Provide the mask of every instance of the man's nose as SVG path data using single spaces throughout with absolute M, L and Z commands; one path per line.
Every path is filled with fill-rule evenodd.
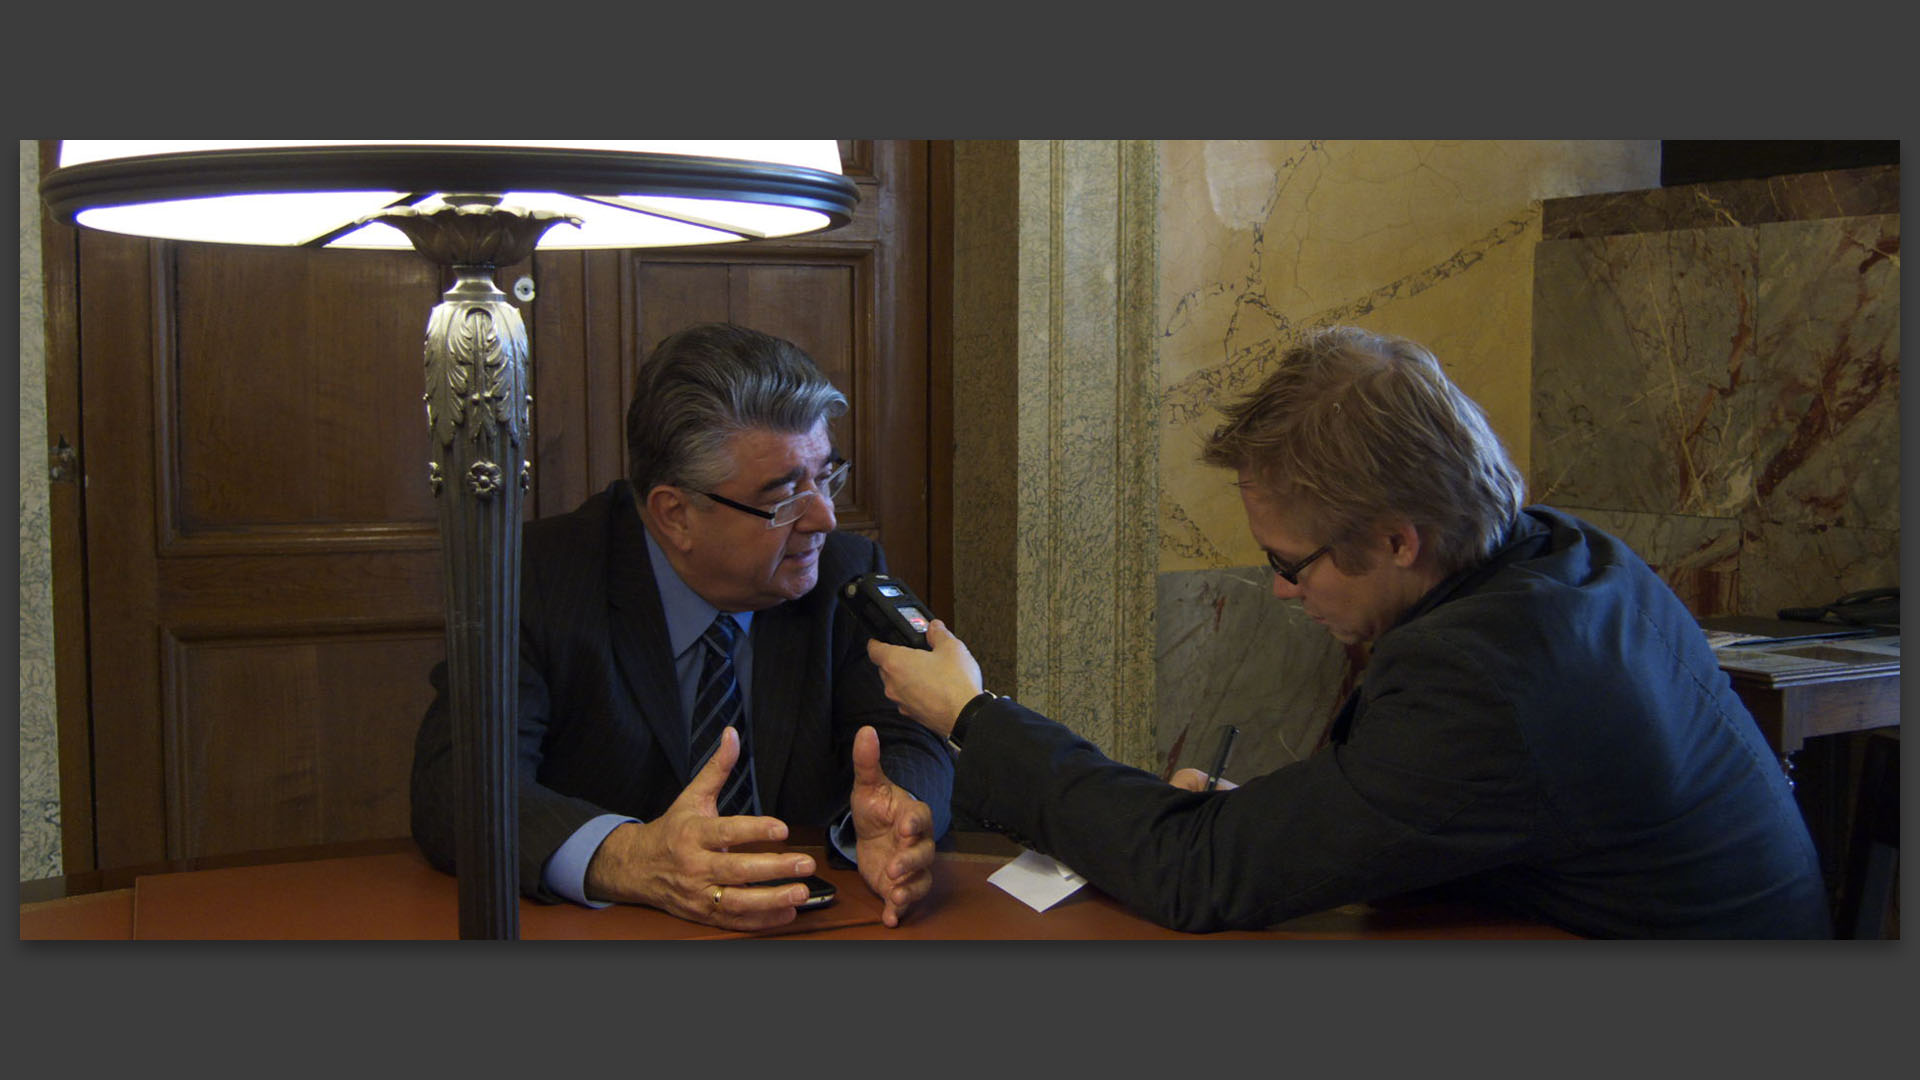
M 796 529 L 805 532 L 824 532 L 833 531 L 837 526 L 837 518 L 833 500 L 823 493 L 816 493 L 814 497 L 808 500 L 806 508 L 796 522 Z
M 1284 600 L 1297 598 L 1303 593 L 1300 586 L 1290 583 L 1277 572 L 1272 572 L 1272 592 L 1276 598 Z

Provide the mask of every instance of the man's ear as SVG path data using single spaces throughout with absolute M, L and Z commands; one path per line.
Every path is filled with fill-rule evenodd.
M 1386 543 L 1389 556 L 1394 565 L 1404 568 L 1412 567 L 1416 563 L 1423 548 L 1422 539 L 1418 530 L 1410 521 L 1402 519 L 1388 524 L 1386 535 Z
M 646 515 L 655 525 L 657 538 L 683 555 L 693 548 L 692 524 L 693 506 L 685 492 L 671 485 L 656 485 L 647 494 L 643 507 Z

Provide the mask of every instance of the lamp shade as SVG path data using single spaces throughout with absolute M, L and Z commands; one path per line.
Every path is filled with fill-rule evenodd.
M 428 213 L 451 197 L 496 196 L 501 204 L 566 219 L 541 237 L 540 248 L 635 248 L 710 244 L 813 233 L 847 224 L 858 199 L 856 187 L 842 175 L 835 140 L 727 141 L 470 141 L 448 140 L 244 141 L 63 140 L 57 169 L 44 178 L 41 194 L 58 218 L 74 224 L 118 233 L 175 240 L 290 246 L 407 250 L 414 245 L 400 230 L 367 217 L 400 206 Z

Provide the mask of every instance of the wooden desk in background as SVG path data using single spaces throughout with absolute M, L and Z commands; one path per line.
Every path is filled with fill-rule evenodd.
M 714 940 L 747 937 L 779 937 L 800 940 L 1051 940 L 1572 939 L 1568 931 L 1470 907 L 1421 902 L 1352 905 L 1288 921 L 1268 930 L 1195 935 L 1159 928 L 1089 887 L 1044 913 L 1033 911 L 986 880 L 1016 849 L 995 850 L 999 837 L 940 853 L 933 892 L 902 927 L 889 929 L 880 924 L 880 904 L 853 871 L 827 867 L 819 843 L 791 845 L 816 854 L 822 874 L 837 885 L 840 897 L 829 907 L 799 914 L 793 924 L 754 936 L 691 923 L 646 907 L 617 906 L 603 910 L 520 901 L 522 939 Z M 456 938 L 458 902 L 455 880 L 429 866 L 408 840 L 362 845 L 371 852 L 347 857 L 137 875 L 129 887 L 22 903 L 21 939 L 419 940 Z
M 1900 684 L 1898 669 L 1864 674 L 1845 670 L 1781 677 L 1730 668 L 1724 669 L 1794 786 L 1795 796 L 1818 852 L 1831 903 L 1845 890 L 1844 872 L 1852 813 L 1858 789 L 1856 756 L 1846 735 L 1878 729 L 1892 729 L 1895 736 L 1900 722 Z M 1757 624 L 1751 618 L 1702 619 L 1703 627 L 1734 629 Z M 1795 625 L 1773 622 L 1766 632 L 1778 634 Z
M 1766 738 L 1792 776 L 1794 755 L 1803 749 L 1807 739 L 1898 725 L 1900 689 L 1898 672 L 1863 677 L 1822 679 L 1777 686 L 1763 676 L 1728 671 L 1734 690 L 1746 705 Z

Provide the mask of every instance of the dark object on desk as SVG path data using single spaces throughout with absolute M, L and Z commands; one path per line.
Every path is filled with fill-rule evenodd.
M 1797 607 L 1780 609 L 1778 615 L 1782 620 L 1833 621 L 1853 626 L 1897 629 L 1899 621 L 1899 590 L 1896 586 L 1859 591 L 1842 596 L 1830 604 L 1814 607 Z
M 1715 626 L 1708 629 L 1720 629 L 1752 634 L 1753 636 L 1719 643 L 1718 647 L 1731 647 L 1761 645 L 1781 645 L 1798 642 L 1827 641 L 1876 636 L 1883 631 L 1866 627 L 1850 627 L 1819 630 L 1812 632 L 1797 632 L 1777 629 L 1781 626 L 1802 627 L 1808 624 L 1793 624 L 1775 620 L 1753 620 L 1772 624 L 1773 629 L 1756 630 L 1734 626 Z
M 1715 648 L 1761 644 L 1772 645 L 1806 641 L 1829 640 L 1874 636 L 1885 632 L 1874 628 L 1849 626 L 1828 622 L 1790 620 L 1751 615 L 1719 615 L 1698 619 L 1703 630 L 1743 635 L 1737 639 L 1715 642 Z
M 1835 912 L 1837 933 L 1839 937 L 1877 939 L 1898 937 L 1897 877 L 1899 840 L 1899 739 L 1878 735 L 1867 740 L 1846 867 Z
M 833 902 L 837 894 L 837 887 L 831 882 L 817 875 L 805 877 L 792 877 L 755 882 L 749 887 L 770 887 L 800 883 L 805 884 L 808 889 L 808 898 L 798 906 L 802 910 L 824 906 Z

